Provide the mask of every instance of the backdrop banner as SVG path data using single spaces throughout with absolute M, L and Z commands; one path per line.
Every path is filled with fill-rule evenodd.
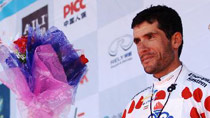
M 210 79 L 210 66 L 209 62 L 210 58 L 210 17 L 209 13 L 210 9 L 210 1 L 208 0 L 197 1 L 187 0 L 131 0 L 133 1 L 125 0 L 20 0 L 0 0 L 0 39 L 7 45 L 11 45 L 14 39 L 16 39 L 22 35 L 27 35 L 29 25 L 34 28 L 39 26 L 43 32 L 44 32 L 52 26 L 54 26 L 63 31 L 69 40 L 80 53 L 84 53 L 89 60 L 87 73 L 81 81 L 78 87 L 75 103 L 69 112 L 69 118 L 121 118 L 124 109 L 135 94 L 142 90 L 153 81 L 144 71 L 142 67 L 137 53 L 137 49 L 133 41 L 133 33 L 131 27 L 131 23 L 134 16 L 140 11 L 153 5 L 166 5 L 175 9 L 182 18 L 184 33 L 183 37 L 184 43 L 181 60 L 189 69 Z M 20 118 L 18 111 L 14 94 L 7 89 L 4 85 L 0 85 L 0 118 Z

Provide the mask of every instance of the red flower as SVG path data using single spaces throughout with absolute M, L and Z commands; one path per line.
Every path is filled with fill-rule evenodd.
M 84 64 L 85 64 L 90 61 L 84 56 L 86 55 L 82 54 L 80 57 L 81 62 Z
M 26 52 L 26 51 L 27 37 L 23 36 L 22 37 L 15 41 L 14 42 L 15 45 L 17 46 L 18 50 L 21 54 L 25 54 Z

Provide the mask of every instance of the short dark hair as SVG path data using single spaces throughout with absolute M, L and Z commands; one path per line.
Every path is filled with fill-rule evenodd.
M 151 7 L 144 10 L 138 13 L 134 18 L 131 26 L 132 28 L 132 29 L 136 26 L 140 24 L 145 21 L 146 21 L 151 24 L 156 21 L 158 22 L 158 28 L 162 30 L 166 35 L 166 37 L 170 40 L 172 36 L 175 32 L 180 32 L 183 38 L 183 32 L 182 23 L 181 19 L 179 15 L 175 10 L 164 5 L 159 5 L 157 6 L 151 6 Z M 178 50 L 178 56 L 180 57 L 183 45 L 183 39 L 182 42 Z

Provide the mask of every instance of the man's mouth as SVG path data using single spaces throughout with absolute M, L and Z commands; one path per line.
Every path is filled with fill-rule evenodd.
M 153 55 L 143 55 L 141 58 L 141 60 L 142 64 L 146 64 L 150 62 L 153 57 Z

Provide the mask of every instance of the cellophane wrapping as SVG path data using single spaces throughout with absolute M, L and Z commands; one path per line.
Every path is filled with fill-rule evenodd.
M 26 46 L 26 50 L 25 54 L 26 60 L 25 62 L 20 61 L 17 55 L 4 45 L 0 44 L 0 62 L 3 70 L 0 74 L 0 81 L 13 91 L 17 97 L 19 111 L 22 117 L 23 118 L 67 118 L 70 111 L 70 107 L 74 102 L 77 87 L 79 82 L 86 72 L 87 68 L 86 64 L 87 60 L 84 56 L 85 55 L 79 56 L 73 47 L 69 42 L 63 32 L 59 30 L 55 27 L 52 27 L 43 35 L 39 29 L 34 30 L 31 28 L 29 29 L 28 34 Z

